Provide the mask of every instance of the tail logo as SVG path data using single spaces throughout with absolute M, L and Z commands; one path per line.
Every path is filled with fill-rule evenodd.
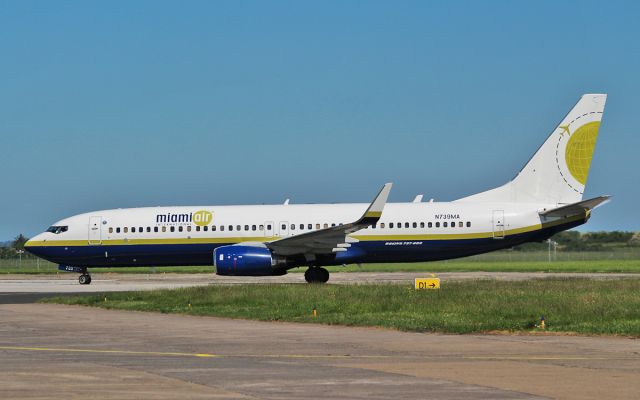
M 596 141 L 600 124 L 599 120 L 582 125 L 571 135 L 565 151 L 565 157 L 568 168 L 572 176 L 584 186 L 586 183 Z
M 556 160 L 558 169 L 564 180 L 572 189 L 581 194 L 583 192 L 587 179 L 600 124 L 599 120 L 593 120 L 593 114 L 602 114 L 594 112 L 579 117 L 572 121 L 568 124 L 559 126 L 560 131 L 559 138 L 556 150 Z M 572 132 L 570 127 L 578 122 L 585 122 Z

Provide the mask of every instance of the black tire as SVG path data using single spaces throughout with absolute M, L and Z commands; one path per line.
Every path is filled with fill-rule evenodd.
M 328 271 L 324 268 L 318 268 L 319 281 L 320 283 L 324 283 L 328 282 L 330 275 Z
M 309 267 L 305 272 L 304 274 L 306 282 L 310 283 L 314 283 L 315 272 L 313 267 Z
M 329 273 L 326 269 L 317 267 L 309 267 L 305 273 L 305 280 L 309 283 L 326 283 L 329 279 Z
M 79 276 L 78 280 L 81 285 L 91 284 L 91 279 L 90 275 L 87 274 L 83 274 Z

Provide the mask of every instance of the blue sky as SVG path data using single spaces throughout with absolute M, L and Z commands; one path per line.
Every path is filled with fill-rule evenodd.
M 154 205 L 243 204 L 277 203 L 290 196 L 293 202 L 368 202 L 385 181 L 396 183 L 390 201 L 409 201 L 419 192 L 443 202 L 497 186 L 513 177 L 582 93 L 606 92 L 609 96 L 585 196 L 612 194 L 615 201 L 599 209 L 583 230 L 640 230 L 638 160 L 640 145 L 636 122 L 639 110 L 640 74 L 640 2 L 496 2 L 258 1 L 200 2 L 120 1 L 98 2 L 1 1 L 0 6 L 0 152 L 4 181 L 0 205 L 0 239 L 9 239 L 21 232 L 32 236 L 62 217 L 97 209 Z

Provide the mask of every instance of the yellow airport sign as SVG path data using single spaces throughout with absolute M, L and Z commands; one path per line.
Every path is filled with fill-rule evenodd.
M 415 278 L 415 289 L 417 290 L 428 289 L 439 289 L 440 287 L 440 279 L 438 278 Z

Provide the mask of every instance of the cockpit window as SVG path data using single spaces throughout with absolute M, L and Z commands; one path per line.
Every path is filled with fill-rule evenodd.
M 50 232 L 55 234 L 59 234 L 68 230 L 68 226 L 52 226 L 47 229 L 47 232 Z

